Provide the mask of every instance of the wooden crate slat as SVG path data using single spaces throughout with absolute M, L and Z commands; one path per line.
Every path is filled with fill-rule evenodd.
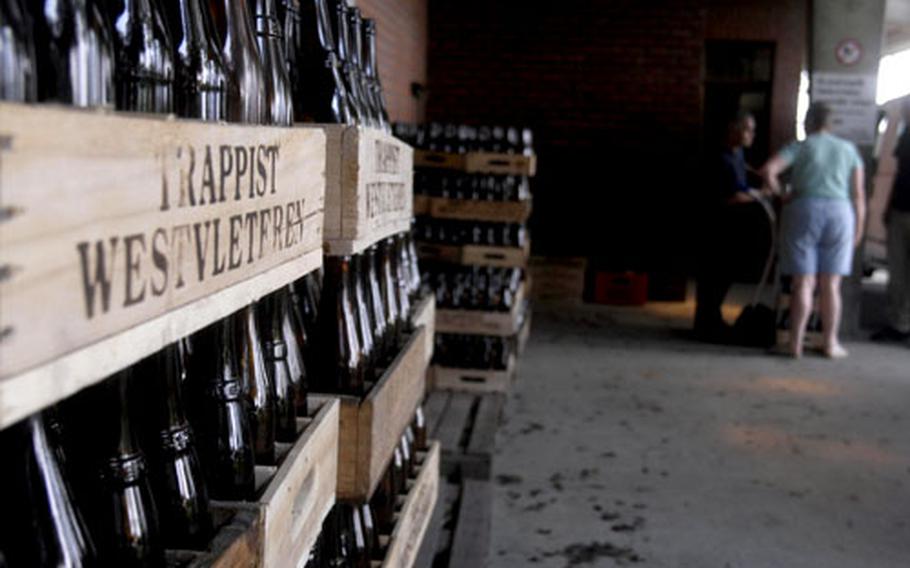
M 415 568 L 432 568 L 438 554 L 445 554 L 451 543 L 451 534 L 447 534 L 444 526 L 447 518 L 451 518 L 453 508 L 460 490 L 460 486 L 446 481 L 441 478 L 439 487 L 437 500 L 435 505 L 414 564 Z
M 165 550 L 165 562 L 167 567 L 196 568 L 226 568 L 244 566 L 258 566 L 261 562 L 262 519 L 257 510 L 244 508 L 224 507 L 214 505 L 210 508 L 216 530 L 206 550 Z
M 378 129 L 360 126 L 332 125 L 318 125 L 315 129 L 324 131 L 327 139 L 325 221 L 325 249 L 327 254 L 335 255 L 357 254 L 384 237 L 409 230 L 413 211 L 413 150 L 405 143 Z
M 439 152 L 416 149 L 414 156 L 414 165 L 418 167 L 451 169 L 471 173 L 486 173 L 504 175 L 523 175 L 532 176 L 536 174 L 536 155 L 527 156 L 516 154 L 481 152 L 470 152 L 466 154 Z
M 421 196 L 424 198 L 420 202 L 422 213 L 434 218 L 489 222 L 512 223 L 525 223 L 531 215 L 532 207 L 531 199 L 516 201 L 496 201 L 465 199 L 458 199 Z M 415 197 L 415 206 L 419 203 Z
M 434 294 L 428 293 L 417 301 L 412 314 L 412 324 L 415 329 L 423 325 L 426 330 L 425 336 L 426 343 L 425 352 L 427 364 L 431 361 L 433 356 L 435 345 L 434 341 L 436 329 L 436 302 Z
M 386 568 L 405 568 L 413 566 L 437 501 L 440 480 L 439 469 L 440 447 L 438 442 L 432 441 L 425 455 L 419 471 L 406 497 L 393 530 L 382 566 Z
M 406 427 L 411 421 L 417 406 L 425 395 L 425 373 L 427 365 L 424 351 L 426 343 L 424 338 L 425 328 L 420 327 L 410 337 L 401 351 L 380 379 L 362 399 L 350 395 L 313 394 L 316 399 L 331 398 L 340 400 L 340 446 L 338 456 L 338 476 L 337 493 L 339 499 L 352 502 L 362 502 L 370 497 L 393 455 L 394 449 Z
M 442 419 L 436 431 L 435 436 L 445 451 L 459 450 L 464 433 L 474 402 L 474 397 L 466 393 L 452 393 Z
M 428 438 L 439 438 L 436 434 L 438 428 L 449 402 L 450 393 L 445 391 L 433 391 L 428 394 L 423 406 L 427 429 Z
M 448 390 L 479 393 L 488 392 L 508 392 L 515 375 L 516 358 L 513 354 L 510 358 L 507 368 L 503 370 L 467 369 L 433 366 L 434 388 L 444 390 Z
M 0 150 L 0 198 L 5 209 L 13 213 L 0 223 L 0 263 L 8 276 L 0 281 L 0 406 L 0 424 L 5 425 L 101 378 L 95 366 L 113 372 L 172 341 L 155 335 L 174 328 L 197 329 L 210 321 L 149 323 L 302 258 L 321 249 L 324 194 L 325 135 L 315 130 L 219 124 L 57 107 L 0 103 L 0 123 L 5 141 Z M 92 364 L 78 357 L 59 365 L 60 360 L 137 328 L 145 331 L 125 342 L 115 340 L 94 353 Z M 22 390 L 5 382 L 37 371 L 40 378 L 29 377 L 30 392 L 20 401 Z
M 499 267 L 526 267 L 530 254 L 530 241 L 523 248 L 515 247 L 503 247 L 472 245 L 459 246 L 453 245 L 444 245 L 429 243 L 418 243 L 418 255 L 423 258 L 465 265 L 475 265 Z
M 501 419 L 505 396 L 499 392 L 479 396 L 479 403 L 470 438 L 465 449 L 465 453 L 491 455 L 495 449 L 495 436 Z
M 255 300 L 318 268 L 322 261 L 322 251 L 314 251 L 242 282 L 226 288 L 129 329 L 68 354 L 63 355 L 36 368 L 0 381 L 0 429 L 5 427 L 43 408 L 59 401 L 154 353 L 173 342 L 225 317 Z
M 493 491 L 491 482 L 472 479 L 464 479 L 449 562 L 450 568 L 471 568 L 485 566 L 490 544 L 490 536 L 492 520 L 492 505 Z

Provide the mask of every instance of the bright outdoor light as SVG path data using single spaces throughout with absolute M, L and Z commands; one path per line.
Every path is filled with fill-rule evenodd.
M 876 102 L 880 105 L 890 100 L 910 94 L 910 49 L 883 57 L 880 61 Z

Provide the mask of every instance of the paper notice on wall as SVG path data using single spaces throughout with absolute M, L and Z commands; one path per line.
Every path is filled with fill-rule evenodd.
M 827 102 L 833 109 L 833 131 L 838 135 L 850 140 L 859 145 L 870 145 L 874 143 L 877 118 L 876 91 L 877 79 L 876 75 L 832 72 L 816 72 L 812 74 L 811 93 L 812 102 Z

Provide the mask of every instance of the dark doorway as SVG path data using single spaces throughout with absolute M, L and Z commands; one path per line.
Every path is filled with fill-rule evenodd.
M 769 139 L 775 44 L 770 42 L 711 40 L 706 42 L 705 56 L 705 99 L 704 116 L 706 149 L 709 153 L 715 151 L 723 143 L 726 130 L 726 121 L 740 109 L 751 111 L 756 119 L 757 130 L 754 145 L 746 154 L 747 162 L 754 167 L 760 166 L 769 156 Z

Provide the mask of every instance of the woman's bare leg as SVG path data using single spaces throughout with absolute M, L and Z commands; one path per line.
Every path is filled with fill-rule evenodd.
M 823 329 L 823 346 L 825 354 L 833 358 L 839 358 L 847 356 L 847 351 L 839 344 L 838 335 L 842 311 L 841 284 L 842 276 L 833 274 L 821 274 L 819 278 L 820 292 L 820 306 Z
M 811 313 L 813 302 L 813 294 L 816 280 L 814 275 L 794 275 L 792 279 L 791 301 L 790 312 L 791 324 L 789 353 L 795 357 L 800 357 L 802 353 L 806 327 Z

